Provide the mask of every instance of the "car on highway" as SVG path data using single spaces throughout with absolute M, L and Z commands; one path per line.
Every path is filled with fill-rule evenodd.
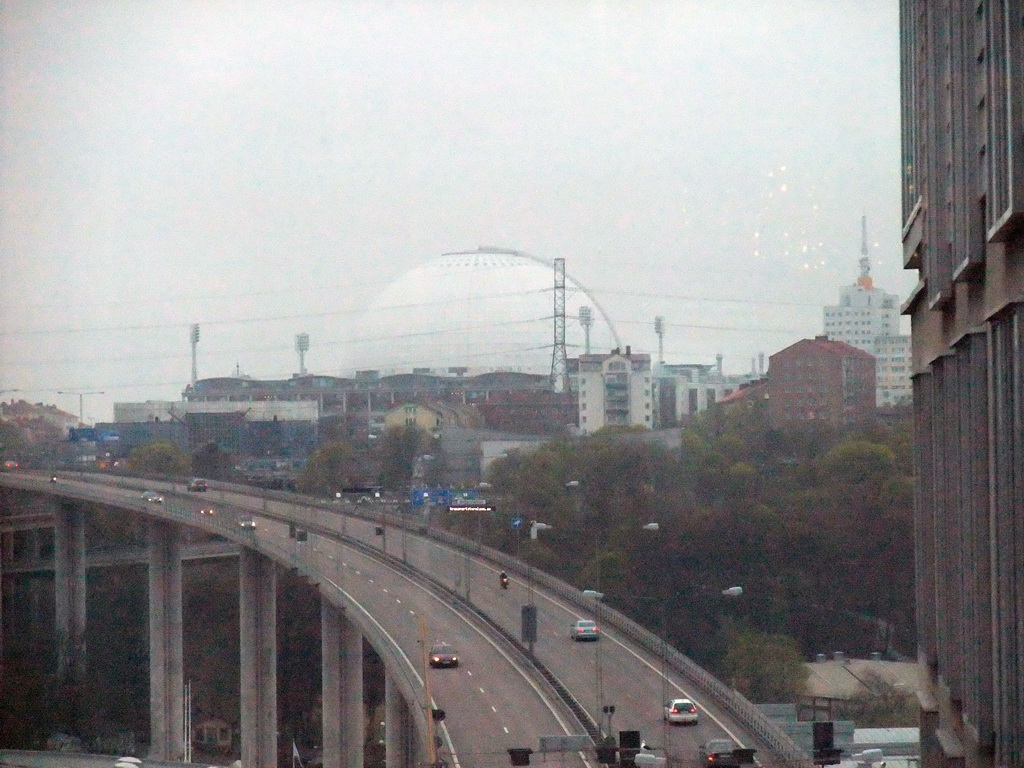
M 448 643 L 440 642 L 442 643 L 435 643 L 431 648 L 429 654 L 429 663 L 432 668 L 451 667 L 458 667 L 459 663 L 459 658 L 455 649 Z
M 206 516 L 214 516 L 216 513 L 215 508 L 211 507 L 204 507 L 199 510 L 199 514 Z
M 5 470 L 9 470 L 18 469 L 19 466 L 17 461 L 13 460 L 6 460 L 3 466 Z
M 189 492 L 206 492 L 208 489 L 208 484 L 206 480 L 199 478 L 194 478 L 189 483 L 187 488 Z
M 700 745 L 699 750 L 700 761 L 706 765 L 715 765 L 727 759 L 731 759 L 736 745 L 731 739 L 721 738 L 716 738 L 708 741 Z
M 695 725 L 698 723 L 698 713 L 695 704 L 690 699 L 682 698 L 677 698 L 665 702 L 663 709 L 663 719 L 670 724 Z
M 600 637 L 600 631 L 595 621 L 582 619 L 576 621 L 571 625 L 570 634 L 574 641 L 597 641 Z
M 250 530 L 255 531 L 256 527 L 256 523 L 255 518 L 248 516 L 244 516 L 239 518 L 238 523 L 240 528 L 244 530 Z
M 146 490 L 142 492 L 141 497 L 144 501 L 152 503 L 163 503 L 164 499 L 160 493 L 150 490 Z

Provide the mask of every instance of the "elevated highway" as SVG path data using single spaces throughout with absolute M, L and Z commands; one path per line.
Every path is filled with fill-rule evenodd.
M 625 617 L 570 587 L 507 556 L 431 527 L 428 520 L 390 512 L 381 505 L 334 504 L 288 494 L 215 484 L 207 494 L 188 494 L 183 484 L 147 483 L 166 494 L 165 504 L 144 503 L 139 497 L 142 481 L 100 476 L 63 477 L 56 485 L 39 476 L 2 475 L 0 485 L 29 493 L 119 508 L 205 530 L 303 573 L 326 600 L 342 609 L 385 660 L 392 689 L 404 699 L 411 721 L 406 748 L 391 750 L 409 765 L 434 757 L 455 765 L 506 766 L 508 747 L 538 747 L 540 735 L 587 734 L 592 738 L 621 729 L 640 730 L 645 742 L 677 764 L 695 761 L 699 742 L 724 735 L 758 750 L 763 763 L 794 766 L 805 757 L 796 745 L 744 699 Z M 463 660 L 459 668 L 423 675 L 421 638 L 426 624 L 430 640 L 441 637 L 459 647 Z M 701 710 L 701 723 L 693 728 L 667 728 L 661 718 L 661 702 L 678 695 L 695 699 Z M 598 619 L 605 638 L 597 643 L 574 643 L 568 635 L 571 622 L 581 617 Z M 531 653 L 518 640 L 522 605 L 536 605 L 539 631 Z M 434 756 L 424 743 L 433 727 L 428 714 L 436 706 L 448 715 L 437 727 L 441 750 Z M 558 756 L 560 761 L 596 764 L 592 752 Z M 504 568 L 513 577 L 509 590 L 499 589 L 497 573 Z M 0 519 L 0 526 L 18 526 L 17 512 Z M 200 508 L 213 506 L 217 514 L 200 514 Z

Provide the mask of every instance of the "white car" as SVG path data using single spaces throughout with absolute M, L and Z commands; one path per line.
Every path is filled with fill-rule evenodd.
M 144 501 L 152 503 L 163 503 L 164 499 L 162 495 L 154 491 L 150 490 L 145 490 L 141 495 L 141 497 Z
M 252 517 L 241 517 L 238 521 L 239 527 L 245 530 L 250 530 L 255 531 L 256 527 L 256 520 Z
M 691 700 L 683 698 L 668 700 L 663 707 L 663 719 L 670 724 L 695 725 L 698 723 L 698 713 L 695 705 Z

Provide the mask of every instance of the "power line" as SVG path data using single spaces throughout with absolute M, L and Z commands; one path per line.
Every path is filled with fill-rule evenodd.
M 132 325 L 100 326 L 89 328 L 70 328 L 0 331 L 0 338 L 16 336 L 32 336 L 56 334 L 78 334 L 119 332 L 149 330 L 182 329 L 186 324 L 181 322 Z M 282 315 L 273 315 L 215 320 L 211 319 L 202 319 L 195 322 L 207 326 L 218 326 L 239 325 L 292 320 L 304 320 L 327 317 L 342 317 L 348 315 L 365 315 L 367 308 L 332 310 Z M 527 295 L 545 293 L 552 289 L 538 289 L 530 291 L 521 290 L 464 297 L 459 299 L 461 305 L 490 300 L 496 298 L 520 298 Z M 440 299 L 436 301 L 421 302 L 397 305 L 381 308 L 379 312 L 388 313 L 408 309 L 416 309 L 450 305 L 451 299 Z

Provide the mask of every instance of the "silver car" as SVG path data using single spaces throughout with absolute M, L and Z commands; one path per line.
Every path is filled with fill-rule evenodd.
M 154 491 L 150 490 L 145 490 L 141 495 L 141 497 L 144 501 L 152 503 L 163 503 L 164 499 L 162 495 Z
M 590 620 L 578 620 L 571 625 L 570 634 L 574 641 L 597 641 L 600 637 L 600 630 L 594 621 Z

